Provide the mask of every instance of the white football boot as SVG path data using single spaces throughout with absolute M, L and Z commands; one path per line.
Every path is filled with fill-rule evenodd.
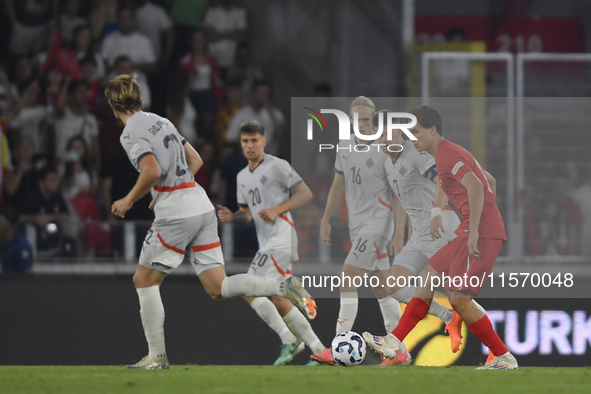
M 127 369 L 169 369 L 170 367 L 167 357 L 158 358 L 156 361 L 149 356 L 145 356 L 145 357 L 135 364 L 126 366 Z
M 368 332 L 364 332 L 363 336 L 367 344 L 373 349 L 384 357 L 391 359 L 395 358 L 398 352 L 401 343 L 393 334 L 389 333 L 385 336 L 377 336 L 373 335 Z
M 483 366 L 475 369 L 477 370 L 513 370 L 518 369 L 518 364 L 516 358 L 510 353 L 497 357 L 493 358 L 493 360 Z

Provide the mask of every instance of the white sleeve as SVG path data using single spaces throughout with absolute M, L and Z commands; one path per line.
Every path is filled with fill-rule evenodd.
M 279 160 L 277 165 L 274 167 L 276 176 L 278 177 L 279 183 L 288 189 L 292 188 L 303 181 L 299 174 L 297 173 L 287 161 L 283 160 Z
M 154 154 L 150 142 L 145 138 L 136 136 L 131 132 L 123 130 L 123 137 L 121 140 L 122 145 L 127 154 L 129 159 L 136 169 L 139 171 L 139 161 L 145 156 L 149 154 Z
M 432 169 L 435 165 L 435 160 L 432 155 L 426 152 L 416 152 L 413 156 L 412 162 L 414 167 L 420 172 L 420 174 L 427 177 L 429 171 L 434 171 Z M 435 176 L 436 174 L 436 168 L 435 170 Z

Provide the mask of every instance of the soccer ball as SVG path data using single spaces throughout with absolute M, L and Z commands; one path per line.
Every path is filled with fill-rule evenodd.
M 365 357 L 366 351 L 366 344 L 360 334 L 350 331 L 336 335 L 331 344 L 332 356 L 336 364 L 343 366 L 355 366 L 361 364 Z

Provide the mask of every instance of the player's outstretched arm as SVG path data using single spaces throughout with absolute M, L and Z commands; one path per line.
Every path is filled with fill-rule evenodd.
M 153 155 L 150 154 L 143 157 L 138 164 L 141 170 L 140 174 L 136 183 L 127 196 L 114 202 L 112 206 L 112 213 L 115 215 L 123 218 L 128 210 L 152 188 L 155 183 L 161 176 L 161 169 Z
M 203 160 L 198 153 L 192 146 L 189 142 L 185 142 L 184 149 L 187 161 L 189 168 L 194 176 L 203 164 Z
M 468 201 L 470 211 L 469 228 L 469 236 L 467 245 L 471 256 L 478 258 L 480 252 L 477 247 L 478 235 L 479 237 L 478 230 L 484 203 L 484 186 L 480 180 L 476 176 L 473 172 L 467 172 L 462 178 L 461 185 L 467 189 Z

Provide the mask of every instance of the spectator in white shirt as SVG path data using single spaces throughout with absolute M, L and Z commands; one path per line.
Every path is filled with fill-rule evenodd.
M 225 78 L 227 70 L 233 64 L 237 43 L 245 38 L 247 33 L 248 23 L 247 11 L 243 8 L 235 5 L 233 0 L 219 0 L 218 5 L 207 8 L 204 19 L 204 26 L 208 31 L 208 35 L 210 40 L 209 51 L 216 59 L 222 71 L 222 77 Z
M 52 111 L 50 106 L 40 105 L 37 104 L 39 93 L 39 83 L 35 80 L 21 83 L 22 88 L 20 89 L 21 97 L 17 106 L 14 111 L 10 121 L 9 126 L 17 131 L 17 137 L 30 137 L 34 144 L 34 148 L 35 154 L 43 155 L 51 153 L 47 151 L 49 139 L 48 136 L 48 125 Z
M 66 158 L 68 140 L 75 136 L 82 136 L 89 147 L 95 171 L 98 173 L 100 166 L 100 156 L 98 140 L 98 123 L 95 116 L 88 112 L 86 105 L 88 94 L 88 86 L 86 82 L 73 80 L 65 83 L 61 91 L 55 106 L 55 112 L 56 116 L 55 125 L 55 133 L 56 155 L 61 164 Z
M 147 0 L 135 0 L 136 10 L 135 14 L 138 31 L 144 34 L 150 39 L 155 55 L 165 63 L 169 61 L 174 45 L 174 31 L 172 22 L 169 16 L 161 6 L 154 4 Z M 165 36 L 164 47 L 162 44 L 162 36 Z
M 267 143 L 265 151 L 271 154 L 276 154 L 278 146 L 278 140 L 283 134 L 283 128 L 284 118 L 282 112 L 278 109 L 272 107 L 269 97 L 270 93 L 270 88 L 268 83 L 264 80 L 256 80 L 253 85 L 253 100 L 252 104 L 236 112 L 230 121 L 228 127 L 226 134 L 226 142 L 238 142 L 240 135 L 240 126 L 243 122 L 250 121 L 257 121 L 265 128 L 265 136 Z
M 147 74 L 154 72 L 156 69 L 156 57 L 149 38 L 136 30 L 134 11 L 127 7 L 122 7 L 118 12 L 118 31 L 106 37 L 103 43 L 102 54 L 109 67 L 113 68 L 117 58 L 122 55 L 127 55 L 133 63 L 133 68 L 138 69 Z

